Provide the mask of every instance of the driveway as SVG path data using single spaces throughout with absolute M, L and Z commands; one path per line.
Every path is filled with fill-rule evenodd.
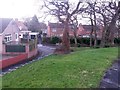
M 56 49 L 56 47 L 46 46 L 41 45 L 43 44 L 38 44 L 38 48 L 39 52 L 41 52 L 42 53 L 40 57 L 43 56 L 41 57 L 48 55 L 53 54 L 55 49 Z

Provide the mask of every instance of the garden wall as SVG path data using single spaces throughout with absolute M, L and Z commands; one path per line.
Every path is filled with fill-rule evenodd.
M 0 64 L 1 62 L 2 64 L 0 67 L 0 69 L 5 68 L 11 65 L 15 64 L 24 60 L 27 59 L 28 55 L 29 54 L 25 53 L 14 57 L 3 60 L 0 60 Z

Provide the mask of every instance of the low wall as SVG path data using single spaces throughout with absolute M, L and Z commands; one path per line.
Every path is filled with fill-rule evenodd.
M 1 59 L 0 64 L 3 64 L 1 65 L 0 65 L 0 69 L 2 69 L 14 64 L 16 64 L 20 62 L 31 58 L 37 55 L 38 53 L 37 47 L 31 51 L 29 51 L 29 44 L 26 44 L 26 52 L 25 53 L 21 52 L 6 52 L 5 49 L 5 45 L 3 45 L 4 49 L 2 54 L 6 54 L 11 55 L 17 54 L 19 55 L 8 59 L 2 60 Z
M 29 54 L 26 53 L 19 55 L 5 60 L 1 60 L 0 63 L 1 64 L 2 62 L 2 65 L 0 65 L 0 69 L 5 68 L 11 65 L 15 64 L 24 60 L 27 59 L 28 55 Z

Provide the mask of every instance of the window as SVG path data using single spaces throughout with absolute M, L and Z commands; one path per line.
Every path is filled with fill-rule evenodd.
M 31 35 L 31 39 L 35 39 L 35 35 Z
M 10 42 L 12 39 L 12 35 L 10 34 L 6 35 L 5 36 L 4 41 L 6 42 Z
M 56 29 L 52 29 L 52 32 L 56 32 Z
M 18 34 L 16 34 L 16 39 L 18 39 Z

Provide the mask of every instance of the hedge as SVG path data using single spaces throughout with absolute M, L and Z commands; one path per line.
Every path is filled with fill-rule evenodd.
M 43 38 L 42 43 L 46 43 L 51 44 L 61 43 L 62 41 L 62 39 L 58 37 L 53 37 L 49 38 L 51 37 L 45 37 L 47 38 Z M 90 46 L 90 38 L 86 38 L 78 37 L 77 40 L 78 46 Z M 115 38 L 114 41 L 115 45 L 116 45 L 120 44 L 120 38 Z M 70 42 L 71 46 L 74 46 L 75 42 L 73 37 L 70 37 Z M 101 42 L 101 41 L 99 38 L 97 41 L 97 46 L 99 46 Z M 92 39 L 92 45 L 94 45 L 94 39 Z

